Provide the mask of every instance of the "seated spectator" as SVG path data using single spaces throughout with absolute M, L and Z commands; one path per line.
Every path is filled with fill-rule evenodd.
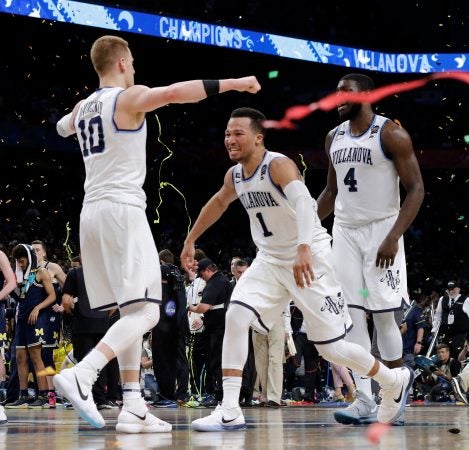
M 449 396 L 453 391 L 451 380 L 459 374 L 461 370 L 461 363 L 456 359 L 450 357 L 450 349 L 448 344 L 442 343 L 437 346 L 437 350 L 438 362 L 428 370 L 424 370 L 422 377 L 423 382 L 421 386 L 422 391 L 427 392 L 425 399 L 436 402 L 442 402 L 451 401 Z

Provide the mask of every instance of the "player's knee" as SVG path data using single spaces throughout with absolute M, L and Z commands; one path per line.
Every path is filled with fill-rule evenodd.
M 377 334 L 385 336 L 391 331 L 398 330 L 398 326 L 393 312 L 387 313 L 374 314 L 373 318 L 375 325 Z
M 244 329 L 248 330 L 251 324 L 255 317 L 252 311 L 242 305 L 235 303 L 231 303 L 226 313 L 225 320 L 225 329 L 232 326 L 240 329 Z
M 136 327 L 143 332 L 143 334 L 149 331 L 155 327 L 159 320 L 160 314 L 159 305 L 149 302 L 145 302 L 140 305 L 138 309 L 132 313 L 134 323 Z
M 316 344 L 317 349 L 320 355 L 326 360 L 335 364 L 342 365 L 344 352 L 343 346 L 344 342 L 341 340 L 337 341 L 324 344 Z

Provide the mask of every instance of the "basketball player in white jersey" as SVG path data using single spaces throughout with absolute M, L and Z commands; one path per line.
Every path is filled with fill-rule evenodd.
M 388 369 L 362 347 L 344 340 L 347 330 L 351 325 L 346 306 L 341 296 L 341 289 L 332 267 L 330 237 L 322 226 L 316 213 L 316 203 L 308 191 L 294 162 L 282 154 L 268 151 L 264 145 L 265 130 L 262 126 L 266 116 L 254 109 L 242 108 L 232 111 L 225 133 L 225 145 L 231 160 L 237 164 L 227 171 L 222 187 L 206 204 L 188 235 L 181 256 L 181 262 L 187 271 L 194 265 L 195 241 L 219 219 L 230 203 L 239 198 L 249 216 L 252 238 L 258 249 L 256 257 L 234 288 L 227 313 L 222 358 L 224 396 L 222 404 L 209 416 L 193 421 L 192 428 L 199 431 L 243 430 L 247 427 L 238 402 L 243 369 L 248 351 L 248 332 L 250 327 L 265 335 L 278 319 L 292 298 L 302 311 L 309 340 L 314 342 L 319 352 L 326 360 L 350 367 L 364 375 L 374 377 L 383 387 L 383 400 L 378 419 L 386 423 L 391 422 L 404 410 L 406 397 L 413 380 L 413 374 L 408 368 Z
M 322 220 L 334 211 L 333 245 L 334 268 L 352 319 L 353 327 L 346 339 L 361 345 L 369 351 L 371 347 L 366 318 L 367 311 L 372 313 L 377 333 L 377 342 L 381 357 L 390 368 L 402 366 L 402 338 L 394 317 L 394 311 L 401 309 L 404 303 L 408 303 L 406 268 L 403 235 L 417 215 L 424 196 L 423 182 L 410 137 L 402 127 L 382 116 L 376 115 L 369 104 L 344 103 L 338 106 L 338 110 L 342 123 L 328 133 L 325 144 L 329 162 L 327 185 L 318 198 L 318 216 Z M 372 397 L 371 379 L 354 374 L 357 389 L 354 402 L 345 409 L 336 411 L 335 418 L 339 423 L 361 423 L 376 420 L 377 406 Z M 358 92 L 372 90 L 375 84 L 367 75 L 351 74 L 343 77 L 338 83 L 337 92 Z M 399 193 L 400 181 L 407 193 L 401 208 Z
M 87 98 L 77 103 L 72 112 L 63 117 L 57 124 L 58 133 L 65 137 L 76 133 L 83 156 L 86 174 L 84 201 L 80 219 L 80 246 L 86 284 L 91 307 L 96 310 L 108 310 L 119 306 L 120 319 L 111 327 L 102 340 L 84 359 L 73 368 L 65 370 L 54 377 L 54 384 L 71 402 L 82 418 L 99 429 L 106 424 L 92 399 L 91 389 L 99 371 L 112 359 L 117 356 L 123 385 L 123 408 L 118 418 L 116 430 L 120 432 L 139 433 L 168 432 L 172 426 L 150 414 L 140 392 L 139 376 L 142 336 L 158 323 L 162 291 L 159 257 L 145 213 L 146 197 L 142 187 L 146 173 L 146 113 L 172 103 L 196 103 L 211 95 L 233 90 L 255 94 L 261 87 L 254 75 L 238 79 L 186 81 L 155 88 L 134 84 L 133 56 L 126 41 L 118 36 L 102 36 L 94 42 L 91 49 L 91 60 L 99 78 L 99 88 Z

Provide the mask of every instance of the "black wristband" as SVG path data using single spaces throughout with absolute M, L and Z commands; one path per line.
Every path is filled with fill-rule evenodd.
M 416 344 L 418 344 L 422 345 L 422 341 L 417 341 Z
M 220 84 L 219 80 L 202 80 L 205 92 L 206 92 L 207 97 L 209 96 L 218 94 L 220 91 Z

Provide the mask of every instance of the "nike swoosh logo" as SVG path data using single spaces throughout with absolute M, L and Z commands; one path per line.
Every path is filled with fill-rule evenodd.
M 401 400 L 403 391 L 403 387 L 401 387 L 401 391 L 399 397 L 396 399 L 392 399 L 397 403 L 399 403 Z
M 127 411 L 131 414 L 135 416 L 139 419 L 143 421 L 146 419 L 146 413 L 143 417 L 137 414 L 130 411 Z
M 87 401 L 88 397 L 88 395 L 86 395 L 82 392 L 81 387 L 76 376 L 75 374 L 75 376 L 76 383 L 78 390 L 79 394 L 81 398 L 83 401 Z
M 318 280 L 322 278 L 325 274 L 325 273 L 322 274 L 316 277 L 316 280 Z
M 236 418 L 228 420 L 225 420 L 223 416 L 222 418 L 222 423 L 226 424 L 234 421 L 235 419 L 236 421 Z

